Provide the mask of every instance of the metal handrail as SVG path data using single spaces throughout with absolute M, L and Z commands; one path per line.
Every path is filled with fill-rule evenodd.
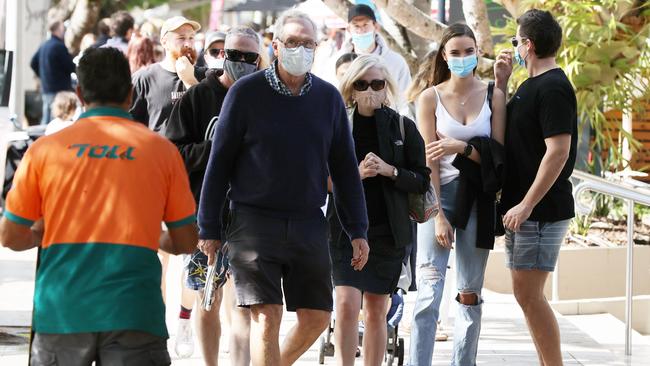
M 574 170 L 571 177 L 583 181 L 574 188 L 574 196 L 576 199 L 576 208 L 582 213 L 587 214 L 591 211 L 591 207 L 584 206 L 578 199 L 581 194 L 586 191 L 591 191 L 606 194 L 618 198 L 626 200 L 632 200 L 643 205 L 650 206 L 650 191 L 646 192 L 640 192 L 641 189 L 636 185 L 623 181 L 612 181 L 582 171 Z
M 582 171 L 574 170 L 571 177 L 582 181 L 576 185 L 573 192 L 576 207 L 580 213 L 588 214 L 591 210 L 591 207 L 584 205 L 579 198 L 582 193 L 588 191 L 605 194 L 617 198 L 625 200 L 628 206 L 627 219 L 627 244 L 626 278 L 625 321 L 626 325 L 625 342 L 625 355 L 631 356 L 632 332 L 632 307 L 633 285 L 633 263 L 634 243 L 633 239 L 634 229 L 634 204 L 638 203 L 646 206 L 650 206 L 650 190 L 647 192 L 640 192 L 648 189 L 640 188 L 638 183 L 632 184 L 631 182 L 619 181 L 614 182 Z M 554 275 L 554 285 L 557 285 L 557 275 Z

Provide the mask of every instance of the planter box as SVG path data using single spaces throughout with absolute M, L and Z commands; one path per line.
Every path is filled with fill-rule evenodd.
M 558 277 L 558 300 L 567 300 L 618 297 L 625 296 L 626 252 L 626 247 L 612 248 L 602 248 L 598 247 L 582 248 L 567 247 L 561 249 L 556 270 Z M 485 279 L 485 287 L 491 290 L 502 293 L 512 293 L 511 279 L 509 270 L 505 266 L 505 255 L 502 249 L 492 251 L 489 256 Z M 634 249 L 634 278 L 633 283 L 634 295 L 650 295 L 650 246 L 642 246 L 636 245 Z M 545 289 L 545 293 L 548 299 L 552 299 L 552 276 L 549 276 Z

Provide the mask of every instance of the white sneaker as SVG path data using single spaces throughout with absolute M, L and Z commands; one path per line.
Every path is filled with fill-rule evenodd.
M 188 358 L 193 354 L 194 348 L 193 334 L 190 319 L 179 319 L 176 337 L 175 351 L 179 358 Z

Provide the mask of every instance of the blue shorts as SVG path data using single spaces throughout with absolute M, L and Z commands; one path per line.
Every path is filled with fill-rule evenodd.
M 186 288 L 196 291 L 202 291 L 205 286 L 208 269 L 208 258 L 204 253 L 197 249 L 193 254 L 185 256 L 185 268 L 187 271 L 187 275 L 185 283 Z M 221 269 L 222 267 L 226 272 L 229 267 L 229 262 L 227 256 L 223 255 L 221 251 L 218 251 L 217 256 L 217 268 Z M 227 276 L 223 276 L 215 279 L 219 288 L 221 286 L 225 283 Z
M 505 240 L 506 266 L 511 269 L 518 270 L 538 270 L 550 272 L 554 271 L 561 246 L 564 241 L 571 219 L 552 222 L 525 221 L 518 232 L 514 232 L 506 230 Z

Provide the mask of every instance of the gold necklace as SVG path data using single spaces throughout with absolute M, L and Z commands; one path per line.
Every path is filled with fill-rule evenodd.
M 463 102 L 459 102 L 461 106 L 464 106 L 465 104 L 471 96 L 472 92 L 471 94 L 471 90 L 468 96 L 467 96 Z

